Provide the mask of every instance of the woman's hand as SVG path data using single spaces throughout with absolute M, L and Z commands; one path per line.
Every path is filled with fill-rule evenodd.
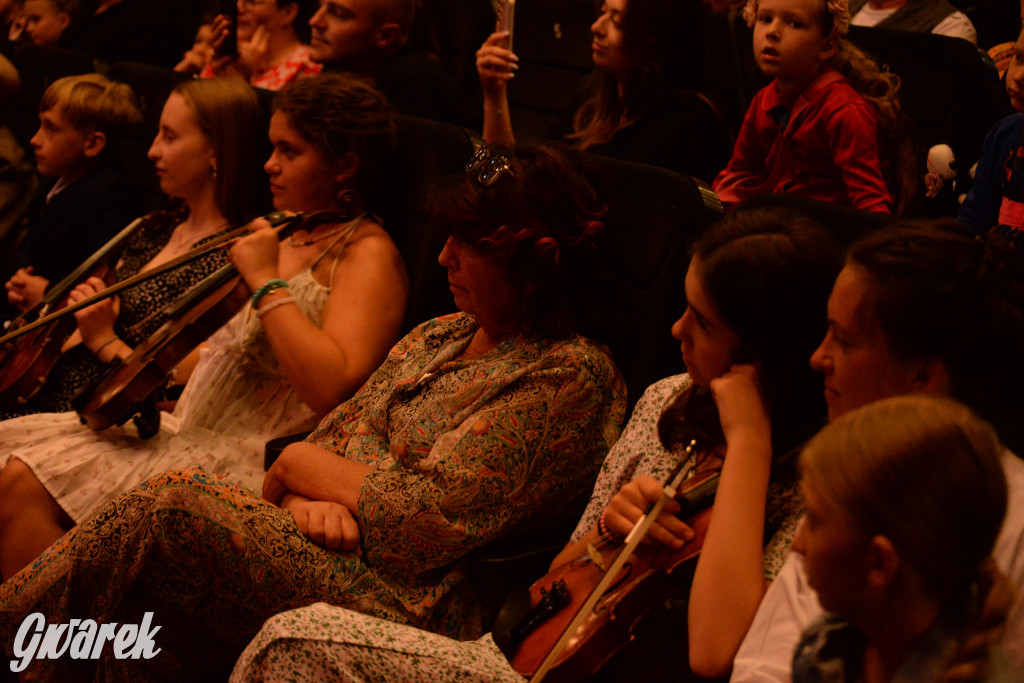
M 301 496 L 292 496 L 286 498 L 282 506 L 290 511 L 301 531 L 315 543 L 332 550 L 353 551 L 359 548 L 360 535 L 358 523 L 346 507 L 337 503 L 310 500 Z
M 758 369 L 752 364 L 739 364 L 733 366 L 728 372 L 712 381 L 710 387 L 719 412 L 720 421 L 727 444 L 733 444 L 739 439 L 747 438 L 770 439 L 771 425 L 769 412 L 762 394 Z
M 23 312 L 34 306 L 42 300 L 45 290 L 49 283 L 47 279 L 34 274 L 33 267 L 18 269 L 5 286 L 9 302 Z
M 113 296 L 79 310 L 74 313 L 80 333 L 85 344 L 94 352 L 97 348 L 110 340 L 115 336 L 114 325 L 119 314 L 120 306 L 119 297 Z M 73 304 L 95 295 L 104 290 L 107 286 L 103 280 L 97 277 L 90 277 L 72 290 L 69 295 L 68 302 Z
M 217 15 L 211 23 L 202 25 L 198 29 L 192 48 L 185 53 L 181 61 L 174 67 L 175 71 L 198 74 L 210 63 L 216 72 L 219 66 L 223 67 L 223 62 L 231 57 L 224 58 L 218 55 L 218 51 L 230 33 L 230 19 L 225 15 Z
M 605 524 L 609 531 L 618 536 L 626 537 L 646 510 L 662 496 L 663 485 L 652 477 L 644 475 L 625 485 L 614 495 L 604 513 Z M 675 549 L 681 548 L 696 535 L 692 529 L 675 516 L 680 510 L 680 505 L 676 500 L 667 502 L 657 520 L 650 528 L 644 542 L 659 542 Z
M 277 232 L 269 227 L 269 223 L 263 219 L 258 219 L 249 224 L 253 232 L 237 239 L 229 253 L 229 257 L 251 290 L 254 291 L 270 280 L 279 278 L 278 262 L 279 252 L 279 240 Z
M 486 40 L 476 54 L 476 64 L 482 88 L 485 94 L 503 94 L 507 83 L 513 77 L 518 66 L 518 57 L 511 51 L 506 48 L 509 35 L 507 31 L 496 31 Z

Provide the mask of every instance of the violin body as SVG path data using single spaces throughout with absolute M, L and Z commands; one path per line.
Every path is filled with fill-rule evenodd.
M 700 510 L 687 516 L 686 521 L 696 536 L 681 549 L 673 550 L 661 544 L 639 546 L 619 572 L 618 576 L 579 626 L 555 661 L 544 674 L 544 680 L 567 682 L 584 681 L 594 674 L 622 647 L 632 639 L 635 626 L 658 602 L 680 591 L 688 590 L 711 516 L 710 499 L 697 503 Z M 524 636 L 509 662 L 522 676 L 533 677 L 606 574 L 602 567 L 609 567 L 623 547 L 617 546 L 604 550 L 591 549 L 591 553 L 555 568 L 530 587 L 531 604 L 537 606 L 551 593 L 556 582 L 562 581 L 569 603 Z M 695 477 L 691 490 L 709 483 L 717 484 L 717 472 Z M 594 552 L 600 561 L 594 562 Z
M 29 401 L 43 386 L 49 373 L 61 355 L 64 343 L 76 329 L 76 320 L 72 317 L 65 317 L 20 338 L 2 350 L 3 355 L 0 359 L 0 409 L 15 410 Z
M 97 431 L 123 424 L 141 410 L 155 390 L 163 386 L 174 369 L 190 352 L 201 344 L 243 307 L 249 296 L 248 289 L 232 266 L 227 264 L 172 305 L 176 310 L 170 319 L 125 359 L 114 362 L 92 387 L 75 398 L 74 405 L 84 423 Z M 141 437 L 148 438 L 155 435 L 158 424 L 147 428 L 139 424 Z
M 0 409 L 16 410 L 29 401 L 44 385 L 48 376 L 64 350 L 64 345 L 77 328 L 76 319 L 70 315 L 56 318 L 24 335 L 3 344 L 0 348 Z M 13 332 L 45 315 L 66 308 L 68 294 L 73 288 L 90 277 L 99 277 L 112 285 L 115 274 L 109 264 L 118 258 L 124 245 L 133 233 L 157 214 L 152 214 L 134 221 L 64 279 L 47 290 L 42 301 L 12 321 L 8 331 Z
M 201 282 L 172 305 L 166 323 L 122 361 L 116 363 L 90 388 L 83 392 L 72 402 L 83 422 L 98 431 L 123 423 L 140 412 L 145 419 L 135 421 L 142 439 L 153 437 L 159 429 L 159 412 L 154 408 L 153 393 L 164 385 L 174 368 L 191 352 L 231 319 L 248 302 L 250 291 L 233 264 L 227 264 Z M 301 226 L 308 228 L 324 223 L 345 220 L 339 213 L 325 211 L 306 216 L 275 212 L 265 217 L 273 227 L 279 227 L 278 238 L 282 239 Z

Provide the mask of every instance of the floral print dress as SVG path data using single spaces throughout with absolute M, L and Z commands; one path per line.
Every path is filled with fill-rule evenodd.
M 542 523 L 545 516 L 585 490 L 619 431 L 625 404 L 623 382 L 605 350 L 578 336 L 552 340 L 513 336 L 473 361 L 458 358 L 478 327 L 472 315 L 456 314 L 424 323 L 400 341 L 363 388 L 322 422 L 309 441 L 371 467 L 359 494 L 358 515 L 362 536 L 359 552 L 332 551 L 313 544 L 299 530 L 288 511 L 265 502 L 247 490 L 195 467 L 159 475 L 114 500 L 61 538 L 32 565 L 0 586 L 0 643 L 11 654 L 15 633 L 26 616 L 39 611 L 52 624 L 87 615 L 98 622 L 138 623 L 145 611 L 153 611 L 152 623 L 161 627 L 156 644 L 162 651 L 152 660 L 115 660 L 108 647 L 99 666 L 105 676 L 122 680 L 182 678 L 230 667 L 267 618 L 280 612 L 322 601 L 452 636 L 479 637 L 480 617 L 465 579 L 463 559 L 470 550 L 530 523 Z M 63 659 L 34 661 L 28 673 L 62 680 L 98 663 Z
M 496 683 L 511 682 L 522 683 L 525 679 L 515 672 L 489 633 L 475 641 L 460 641 L 323 604 L 318 604 L 272 617 L 239 659 L 231 678 L 232 683 L 266 681 L 313 682 L 325 680 L 340 681 L 400 681 L 419 680 L 434 683 Z M 687 374 L 664 378 L 647 389 L 637 404 L 626 428 L 604 463 L 589 504 L 570 540 L 575 541 L 591 529 L 613 496 L 625 484 L 644 474 L 663 481 L 676 466 L 679 456 L 663 448 L 656 429 L 663 410 L 692 386 Z M 771 580 L 781 566 L 783 550 L 792 539 L 802 507 L 795 482 L 784 475 L 770 485 L 768 497 L 768 542 L 765 553 L 765 575 Z

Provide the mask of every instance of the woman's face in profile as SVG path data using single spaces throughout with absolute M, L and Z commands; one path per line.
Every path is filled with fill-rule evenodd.
M 521 324 L 522 300 L 519 289 L 510 282 L 507 270 L 492 258 L 480 252 L 475 248 L 450 236 L 438 258 L 439 263 L 447 269 L 449 285 L 457 306 L 463 312 L 474 315 L 482 327 L 492 334 L 500 334 L 514 332 Z
M 828 328 L 824 339 L 812 355 L 810 361 L 812 367 L 824 375 L 826 400 L 830 419 L 834 419 L 854 409 L 880 399 L 913 392 L 917 363 L 901 357 L 892 350 L 878 320 L 869 295 L 870 274 L 855 266 L 846 265 L 837 278 L 827 305 Z
M 693 256 L 685 279 L 686 309 L 683 315 L 672 327 L 672 336 L 680 341 L 683 359 L 692 381 L 699 386 L 708 387 L 712 380 L 725 374 L 735 361 L 742 344 L 740 338 L 724 321 L 704 287 L 702 267 L 699 257 Z
M 626 11 L 628 0 L 606 0 L 602 6 L 598 17 L 591 28 L 593 38 L 592 45 L 592 56 L 595 66 L 606 70 L 617 76 L 624 76 L 631 72 L 634 67 L 634 60 L 627 52 L 622 24 Z
M 194 112 L 183 96 L 176 92 L 172 92 L 165 104 L 161 114 L 158 133 L 148 153 L 149 160 L 153 161 L 162 191 L 173 197 L 187 197 L 193 195 L 204 186 L 214 182 L 216 162 L 213 144 L 200 129 Z
M 282 112 L 276 112 L 272 115 L 268 135 L 274 150 L 263 167 L 269 176 L 275 209 L 309 213 L 336 208 L 338 194 L 344 186 L 344 177 L 329 165 L 320 150 L 305 139 L 292 127 L 288 115 Z

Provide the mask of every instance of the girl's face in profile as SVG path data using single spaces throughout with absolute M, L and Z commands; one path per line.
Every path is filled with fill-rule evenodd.
M 599 16 L 590 29 L 593 37 L 592 48 L 592 55 L 595 66 L 606 70 L 617 76 L 625 76 L 634 68 L 634 59 L 627 53 L 623 28 L 623 21 L 627 7 L 627 0 L 606 0 L 601 8 Z
M 816 590 L 821 605 L 827 610 L 851 618 L 857 613 L 857 605 L 865 594 L 870 557 L 870 538 L 853 527 L 837 506 L 825 497 L 813 479 L 805 476 L 800 483 L 805 505 L 805 511 L 791 548 L 802 556 L 809 584 Z
M 707 388 L 712 380 L 725 374 L 736 360 L 741 344 L 740 338 L 723 320 L 716 306 L 704 287 L 702 265 L 699 257 L 693 256 L 684 282 L 687 307 L 683 315 L 672 327 L 672 336 L 680 341 L 684 363 L 693 382 Z
M 263 167 L 269 176 L 274 208 L 281 210 L 309 213 L 337 208 L 338 193 L 343 189 L 346 175 L 332 168 L 321 151 L 297 132 L 292 126 L 288 115 L 282 112 L 275 112 L 271 118 L 268 135 L 274 151 Z

